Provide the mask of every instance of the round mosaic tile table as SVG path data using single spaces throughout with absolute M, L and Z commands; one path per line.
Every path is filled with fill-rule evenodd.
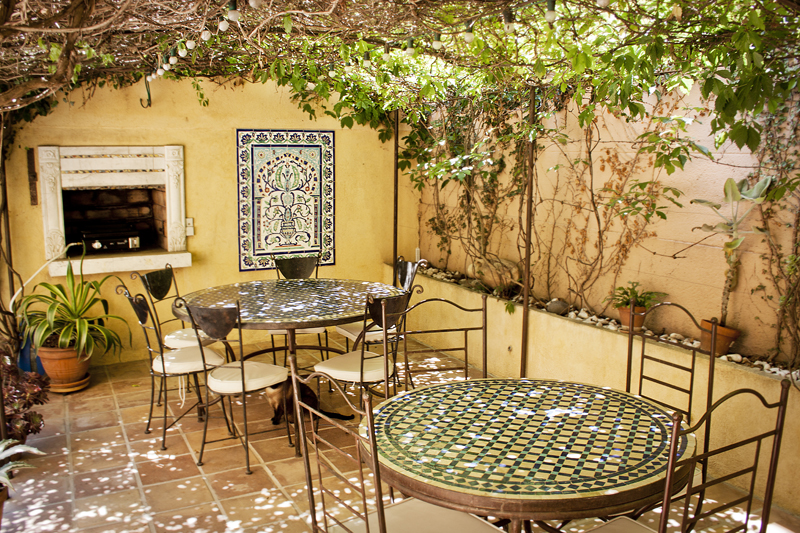
M 602 516 L 636 509 L 661 500 L 664 486 L 672 421 L 669 413 L 657 405 L 636 396 L 606 388 L 562 381 L 489 379 L 449 383 L 422 388 L 397 395 L 374 408 L 377 444 L 382 479 L 402 492 L 439 505 L 479 514 L 518 520 L 560 520 Z M 680 444 L 681 454 L 695 454 L 695 439 L 686 437 Z M 685 483 L 688 473 L 682 471 L 675 479 Z M 365 421 L 359 430 L 366 435 Z
M 320 279 L 273 279 L 238 283 L 199 290 L 183 296 L 189 306 L 210 307 L 229 307 L 239 301 L 244 329 L 292 329 L 322 327 L 354 322 L 364 317 L 367 294 L 383 297 L 402 294 L 402 289 L 381 283 L 355 280 Z M 180 318 L 189 319 L 184 309 L 173 307 L 174 314 Z

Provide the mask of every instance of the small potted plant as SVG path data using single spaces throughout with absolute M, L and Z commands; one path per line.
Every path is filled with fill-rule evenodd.
M 728 304 L 732 290 L 736 287 L 740 262 L 739 249 L 747 234 L 767 232 L 763 228 L 754 227 L 746 231 L 741 229 L 741 225 L 752 210 L 766 199 L 768 189 L 772 181 L 772 177 L 765 177 L 751 188 L 745 179 L 738 182 L 729 177 L 724 184 L 724 201 L 730 205 L 730 216 L 720 213 L 721 204 L 705 200 L 695 199 L 690 203 L 707 206 L 724 221 L 715 225 L 705 224 L 697 229 L 726 236 L 727 241 L 722 245 L 728 267 L 725 274 L 715 350 L 715 356 L 727 353 L 729 346 L 739 337 L 739 330 L 727 327 Z M 712 322 L 702 319 L 701 348 L 710 351 Z M 751 205 L 744 208 L 747 203 Z
M 2 518 L 2 510 L 4 503 L 8 497 L 8 492 L 9 488 L 13 488 L 10 479 L 12 470 L 23 468 L 32 468 L 33 466 L 23 461 L 14 461 L 10 460 L 13 456 L 24 453 L 32 453 L 42 455 L 45 453 L 37 449 L 30 446 L 19 444 L 13 439 L 0 440 L 0 526 Z
M 645 316 L 636 316 L 642 314 L 649 308 L 655 304 L 663 300 L 667 295 L 666 293 L 653 291 L 643 291 L 639 289 L 639 282 L 630 281 L 627 287 L 622 286 L 615 288 L 614 292 L 605 301 L 611 301 L 613 307 L 618 309 L 621 323 L 624 328 L 630 327 L 630 319 L 631 311 L 630 309 L 633 305 L 634 311 L 634 331 L 641 330 Z
M 90 358 L 96 353 L 104 354 L 110 351 L 117 353 L 122 347 L 122 342 L 118 334 L 106 326 L 107 321 L 119 320 L 127 327 L 125 320 L 118 316 L 108 314 L 109 304 L 100 294 L 102 285 L 112 276 L 107 276 L 99 281 L 86 281 L 83 275 L 83 257 L 78 277 L 74 274 L 72 264 L 68 263 L 65 284 L 54 284 L 43 282 L 36 285 L 32 294 L 24 296 L 20 301 L 17 311 L 24 328 L 24 334 L 30 341 L 51 381 L 51 391 L 60 393 L 78 390 L 87 387 L 89 380 L 88 370 Z M 47 294 L 38 294 L 34 291 L 41 287 Z

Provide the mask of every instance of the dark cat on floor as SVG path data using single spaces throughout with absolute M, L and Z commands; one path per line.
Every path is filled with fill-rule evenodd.
M 289 421 L 293 423 L 294 418 L 292 410 L 294 392 L 290 381 L 285 382 L 265 389 L 267 398 L 274 411 L 274 415 L 271 422 L 275 425 L 280 423 L 284 414 L 284 397 L 290 412 L 288 416 Z M 315 392 L 307 385 L 303 383 L 299 383 L 302 402 L 316 409 L 332 419 L 349 420 L 354 419 L 354 415 L 344 415 L 326 411 L 320 408 L 318 398 Z

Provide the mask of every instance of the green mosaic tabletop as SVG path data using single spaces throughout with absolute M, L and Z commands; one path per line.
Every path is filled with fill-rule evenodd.
M 375 408 L 376 439 L 381 466 L 426 485 L 468 495 L 496 498 L 542 500 L 570 500 L 615 495 L 662 481 L 666 475 L 668 444 L 672 423 L 670 413 L 644 399 L 612 389 L 562 381 L 490 379 L 448 383 L 417 389 L 391 398 Z M 695 440 L 687 436 L 680 444 L 681 454 L 694 454 Z
M 229 307 L 239 300 L 243 325 L 246 329 L 274 329 L 316 327 L 327 326 L 356 321 L 364 316 L 367 295 L 371 294 L 379 297 L 400 295 L 403 289 L 381 283 L 352 280 L 320 279 L 273 279 L 238 283 L 199 290 L 183 297 L 189 306 L 212 307 Z M 173 307 L 173 312 L 179 317 L 187 317 L 185 310 Z

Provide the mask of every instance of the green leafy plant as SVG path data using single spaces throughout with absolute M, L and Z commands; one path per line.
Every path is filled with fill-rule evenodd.
M 719 325 L 726 326 L 727 310 L 731 291 L 736 287 L 738 279 L 738 269 L 740 265 L 739 249 L 747 234 L 758 233 L 765 234 L 768 230 L 753 226 L 751 230 L 742 230 L 741 225 L 755 206 L 760 204 L 767 198 L 767 191 L 773 180 L 773 177 L 765 177 L 750 188 L 747 180 L 743 179 L 737 183 L 731 178 L 727 179 L 724 185 L 724 202 L 730 205 L 730 215 L 721 214 L 722 204 L 700 199 L 694 199 L 690 203 L 707 206 L 724 221 L 715 225 L 705 224 L 697 229 L 727 236 L 727 241 L 722 245 L 728 267 L 725 274 L 726 278 L 723 289 Z
M 38 288 L 44 289 L 49 294 L 31 294 L 22 298 L 19 304 L 18 313 L 22 322 L 25 326 L 25 335 L 31 342 L 31 346 L 37 349 L 49 342 L 60 348 L 75 348 L 81 361 L 87 360 L 99 349 L 103 354 L 112 351 L 116 354 L 122 347 L 122 342 L 118 334 L 104 325 L 110 320 L 118 320 L 127 326 L 126 322 L 121 317 L 108 314 L 108 301 L 100 296 L 101 287 L 111 276 L 107 276 L 99 281 L 85 281 L 83 274 L 83 255 L 79 277 L 74 274 L 71 263 L 67 264 L 66 285 L 43 282 L 36 285 L 34 291 Z M 97 306 L 102 307 L 102 312 L 96 313 Z
M 667 295 L 666 293 L 653 291 L 643 291 L 639 289 L 639 282 L 630 281 L 627 287 L 622 286 L 615 288 L 614 292 L 605 300 L 611 302 L 614 308 L 635 307 L 642 307 L 649 308 L 655 304 L 662 301 Z
M 23 461 L 6 461 L 12 456 L 23 453 L 32 453 L 42 455 L 45 453 L 29 445 L 18 444 L 16 440 L 10 439 L 0 441 L 0 486 L 4 486 L 13 488 L 10 478 L 11 471 L 16 469 L 25 468 L 33 468 L 33 465 Z

